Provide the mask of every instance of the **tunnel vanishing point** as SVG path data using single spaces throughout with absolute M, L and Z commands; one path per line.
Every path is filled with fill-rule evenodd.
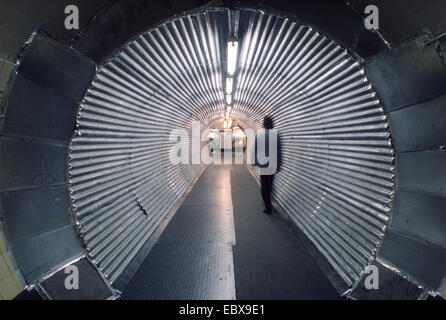
M 337 297 L 357 299 L 421 299 L 446 295 L 446 4 L 442 1 L 373 1 L 379 9 L 380 29 L 368 30 L 364 25 L 364 9 L 369 3 L 363 0 L 341 1 L 223 1 L 79 0 L 54 2 L 44 9 L 35 1 L 0 1 L 0 24 L 1 99 L 0 110 L 0 221 L 1 251 L 0 298 L 10 299 L 32 293 L 47 299 L 185 298 L 214 299 L 260 298 L 327 298 L 331 295 L 318 295 L 325 280 Z M 264 115 L 271 116 L 280 135 L 282 147 L 282 169 L 275 175 L 273 195 L 276 216 L 259 226 L 257 220 L 268 218 L 254 212 L 261 202 L 256 183 L 259 177 L 254 165 L 171 164 L 169 133 L 178 128 L 190 131 L 193 122 L 199 121 L 204 128 L 229 127 L 260 129 Z M 250 278 L 247 269 L 259 277 L 268 261 L 295 281 L 296 295 L 287 297 L 280 292 L 280 277 L 274 278 L 277 296 L 262 296 L 261 287 L 249 288 L 257 280 Z M 281 230 L 283 224 L 290 238 L 277 240 L 302 243 L 306 252 L 278 246 L 274 232 L 258 235 L 254 230 Z M 80 30 L 64 29 L 64 7 L 74 3 L 80 11 Z M 320 273 L 301 285 L 294 264 L 309 260 Z M 75 265 L 80 281 L 79 290 L 65 290 L 66 267 Z M 379 275 L 379 288 L 370 290 L 363 284 L 372 265 Z M 262 255 L 256 246 L 278 251 L 277 256 Z M 248 260 L 261 262 L 251 267 Z

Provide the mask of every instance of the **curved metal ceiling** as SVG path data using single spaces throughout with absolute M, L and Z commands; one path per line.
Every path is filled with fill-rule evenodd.
M 375 254 L 387 227 L 394 186 L 394 157 L 386 116 L 365 74 L 354 57 L 341 47 L 312 28 L 287 18 L 259 11 L 244 9 L 239 12 L 238 28 L 239 56 L 235 80 L 234 102 L 231 117 L 254 128 L 259 126 L 264 115 L 271 114 L 282 138 L 283 166 L 275 181 L 274 197 L 297 226 L 301 228 L 348 286 L 352 286 Z M 141 35 L 127 44 L 99 70 L 81 105 L 77 120 L 77 127 L 69 149 L 69 183 L 74 213 L 82 239 L 93 260 L 113 283 L 203 168 L 199 165 L 171 165 L 167 157 L 172 144 L 167 136 L 172 129 L 190 128 L 192 121 L 199 120 L 205 123 L 224 115 L 225 105 L 224 86 L 228 37 L 233 30 L 228 9 L 217 9 L 183 17 L 166 23 Z

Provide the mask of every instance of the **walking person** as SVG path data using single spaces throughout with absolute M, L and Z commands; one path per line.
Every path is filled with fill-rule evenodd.
M 273 120 L 268 116 L 264 117 L 263 125 L 264 129 L 257 132 L 256 137 L 256 165 L 259 169 L 259 172 L 261 184 L 261 193 L 265 206 L 264 213 L 270 215 L 272 214 L 272 208 L 271 197 L 273 185 L 274 175 L 280 168 L 281 157 L 280 140 L 277 130 L 273 130 Z

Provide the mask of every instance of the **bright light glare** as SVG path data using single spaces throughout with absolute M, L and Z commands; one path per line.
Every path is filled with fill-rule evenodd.
M 228 77 L 226 80 L 226 92 L 229 96 L 232 92 L 233 86 L 233 79 Z
M 229 106 L 232 102 L 232 95 L 228 94 L 227 96 L 226 94 L 226 101 Z
M 234 135 L 238 138 L 244 138 L 245 136 L 244 132 L 237 126 L 238 127 L 234 127 L 233 130 Z
M 216 133 L 216 131 L 211 129 L 210 133 L 209 134 L 209 138 L 212 139 L 217 139 L 218 137 L 218 130 Z
M 232 76 L 235 72 L 237 61 L 238 42 L 235 42 L 231 41 L 229 42 L 228 43 L 228 73 Z

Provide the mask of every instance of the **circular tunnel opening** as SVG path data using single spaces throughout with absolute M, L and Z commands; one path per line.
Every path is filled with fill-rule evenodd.
M 145 0 L 111 1 L 97 0 L 89 7 L 82 6 L 81 31 L 60 30 L 58 7 L 47 5 L 48 14 L 20 2 L 7 4 L 3 12 L 19 18 L 0 20 L 4 30 L 11 31 L 0 50 L 0 270 L 6 270 L 7 279 L 0 278 L 0 298 L 13 297 L 23 289 L 37 291 L 43 298 L 101 299 L 130 297 L 123 292 L 145 272 L 143 265 L 158 267 L 152 278 L 167 279 L 167 265 L 177 267 L 195 258 L 197 269 L 207 263 L 223 276 L 200 278 L 207 289 L 213 289 L 212 280 L 228 279 L 226 288 L 243 287 L 242 276 L 233 282 L 235 276 L 269 253 L 282 278 L 259 270 L 245 272 L 246 279 L 264 274 L 260 288 L 274 298 L 283 297 L 281 292 L 296 293 L 300 287 L 313 288 L 316 299 L 328 291 L 314 287 L 309 269 L 320 270 L 333 294 L 355 299 L 421 299 L 445 293 L 446 244 L 444 210 L 445 204 L 445 104 L 444 5 L 437 2 L 407 1 L 403 3 L 378 1 L 381 29 L 367 30 L 362 1 L 269 2 L 257 3 L 238 1 L 239 7 L 213 3 L 197 9 L 195 1 L 159 4 L 163 10 L 139 10 Z M 260 217 L 252 215 L 240 225 L 240 218 L 261 211 L 262 199 L 258 191 L 259 172 L 257 166 L 207 165 L 197 154 L 204 150 L 208 156 L 220 151 L 222 158 L 237 149 L 238 125 L 244 132 L 243 144 L 248 142 L 251 131 L 261 129 L 263 116 L 271 116 L 281 139 L 282 165 L 273 182 L 273 196 L 284 232 L 275 235 L 282 240 L 291 229 L 313 259 L 301 267 L 296 261 L 302 258 L 288 245 L 271 246 L 266 240 L 273 233 L 275 214 L 269 224 L 258 225 Z M 189 239 L 215 235 L 226 247 L 216 259 L 198 258 L 208 253 L 180 244 L 176 251 L 159 251 L 175 221 L 183 221 L 181 235 Z M 66 268 L 78 271 L 89 284 L 76 291 L 65 291 Z M 372 290 L 366 287 L 369 272 L 379 273 L 380 289 Z M 202 221 L 192 208 L 200 202 L 213 210 L 200 210 Z M 227 133 L 229 144 L 221 149 L 220 135 Z M 138 290 L 157 300 L 156 290 Z M 184 257 L 169 264 L 165 254 Z M 211 212 L 224 227 L 208 222 Z M 30 24 L 44 26 L 35 30 L 29 36 Z M 236 298 L 234 290 L 226 292 L 226 299 Z M 274 279 L 289 279 L 284 287 Z M 306 291 L 297 296 L 307 298 L 312 292 Z M 219 258 L 228 258 L 227 269 Z M 245 257 L 240 248 L 250 248 Z M 212 136 L 213 147 L 205 146 Z
M 82 239 L 91 258 L 112 283 L 116 280 L 203 169 L 204 164 L 188 164 L 172 165 L 167 156 L 172 144 L 169 140 L 169 133 L 177 128 L 185 129 L 190 136 L 193 121 L 208 123 L 213 119 L 223 119 L 223 131 L 232 132 L 228 120 L 242 123 L 248 128 L 259 129 L 265 115 L 271 116 L 281 136 L 283 167 L 275 179 L 274 198 L 290 218 L 307 236 L 349 287 L 353 286 L 376 253 L 389 221 L 390 206 L 394 189 L 394 157 L 386 115 L 363 69 L 357 59 L 333 41 L 309 26 L 284 16 L 257 10 L 241 9 L 236 17 L 227 9 L 211 9 L 169 21 L 138 36 L 124 46 L 100 67 L 81 104 L 77 119 L 76 129 L 69 148 L 69 186 L 74 216 Z M 235 64 L 227 60 L 235 39 L 237 43 Z

